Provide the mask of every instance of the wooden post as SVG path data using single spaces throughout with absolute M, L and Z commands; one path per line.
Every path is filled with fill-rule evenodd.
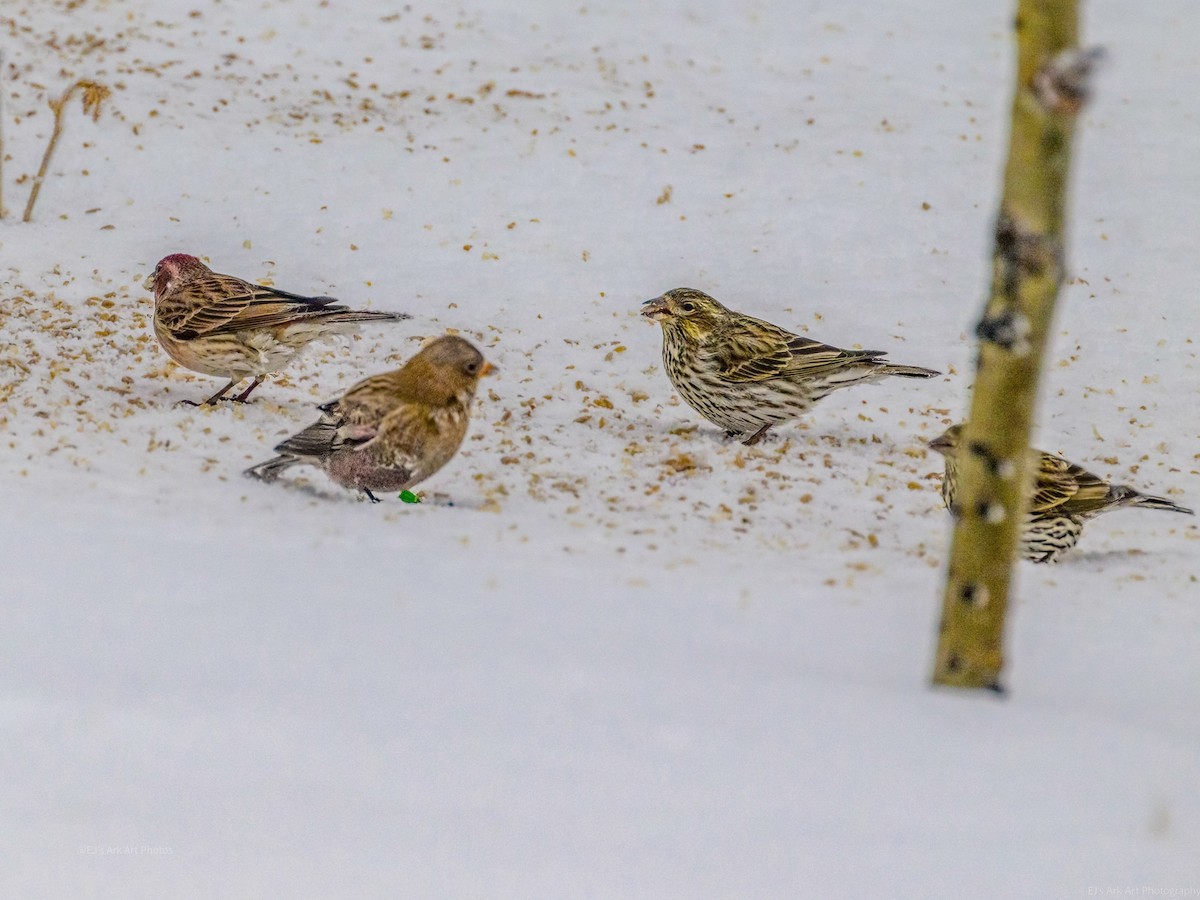
M 1077 114 L 1087 97 L 1088 79 L 1099 52 L 1077 50 L 1077 0 L 1019 0 L 1015 29 L 1018 55 L 1009 152 L 1000 207 L 996 222 L 992 290 L 976 330 L 979 343 L 971 408 L 960 446 L 956 517 L 933 680 L 937 684 L 1001 690 L 1004 624 L 1016 548 L 1033 473 L 1027 470 L 1027 452 L 1041 369 L 1059 287 L 1064 277 L 1064 231 L 1071 142 Z

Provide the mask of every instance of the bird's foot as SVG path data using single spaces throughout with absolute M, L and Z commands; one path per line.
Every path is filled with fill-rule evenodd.
M 187 405 L 195 407 L 206 406 L 213 406 L 227 394 L 237 384 L 240 379 L 233 379 L 217 392 L 204 401 L 199 403 L 194 401 L 187 400 L 179 401 L 179 405 Z M 250 391 L 249 390 L 240 396 L 245 397 Z
M 228 398 L 211 398 L 204 401 L 195 401 L 186 399 L 177 401 L 176 406 L 187 406 L 195 408 L 202 408 L 215 407 L 219 399 L 230 399 Z
M 242 403 L 246 403 L 252 392 L 263 382 L 263 376 L 256 376 L 245 390 L 237 396 L 231 399 L 235 402 Z
M 757 444 L 765 437 L 772 426 L 768 424 L 759 428 L 756 432 L 743 442 L 745 446 L 753 446 Z

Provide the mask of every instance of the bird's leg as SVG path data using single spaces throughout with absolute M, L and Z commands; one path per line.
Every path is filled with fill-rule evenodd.
M 263 376 L 255 376 L 250 385 L 240 394 L 236 398 L 231 398 L 231 402 L 244 403 L 248 402 L 248 398 L 253 391 L 263 382 Z
M 186 405 L 196 407 L 213 405 L 218 401 L 242 379 L 232 379 L 222 388 L 216 393 L 204 401 L 199 403 L 189 400 L 184 400 L 178 401 L 182 405 Z
M 745 446 L 752 446 L 760 442 L 772 426 L 771 424 L 766 424 L 761 427 L 749 438 L 744 441 Z
M 377 503 L 382 502 L 367 488 L 364 487 L 360 489 L 372 503 Z

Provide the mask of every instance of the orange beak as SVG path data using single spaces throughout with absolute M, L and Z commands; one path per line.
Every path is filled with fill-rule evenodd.
M 497 367 L 486 360 L 479 374 L 479 377 L 487 376 L 498 371 Z

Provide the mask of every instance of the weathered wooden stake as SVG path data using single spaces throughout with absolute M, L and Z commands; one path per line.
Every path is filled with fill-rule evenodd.
M 976 330 L 979 343 L 973 396 L 959 455 L 959 484 L 956 517 L 933 680 L 937 684 L 1001 690 L 1004 625 L 1018 534 L 1029 492 L 1027 453 L 1041 367 L 1059 287 L 1064 278 L 1064 230 L 1071 142 L 1078 111 L 1087 98 L 1089 76 L 1100 52 L 1077 49 L 1077 0 L 1019 0 L 1015 29 L 1018 57 L 1009 151 L 1001 205 L 996 221 L 992 291 Z

